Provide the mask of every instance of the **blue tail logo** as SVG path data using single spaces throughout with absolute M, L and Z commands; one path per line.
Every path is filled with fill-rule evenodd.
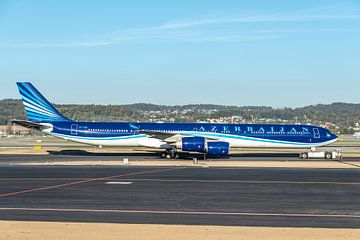
M 17 82 L 17 84 L 28 118 L 28 120 L 35 122 L 43 122 L 64 121 L 72 121 L 60 114 L 52 105 L 31 83 L 27 82 Z

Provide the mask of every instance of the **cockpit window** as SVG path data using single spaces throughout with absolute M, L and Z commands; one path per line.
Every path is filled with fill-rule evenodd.
M 331 136 L 331 134 L 328 130 L 326 133 L 327 138 L 330 138 Z

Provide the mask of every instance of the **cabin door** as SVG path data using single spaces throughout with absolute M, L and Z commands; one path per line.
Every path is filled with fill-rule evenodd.
M 318 128 L 313 128 L 314 138 L 316 139 L 320 138 L 320 133 Z
M 78 133 L 78 124 L 71 124 L 71 134 L 73 135 L 77 135 Z

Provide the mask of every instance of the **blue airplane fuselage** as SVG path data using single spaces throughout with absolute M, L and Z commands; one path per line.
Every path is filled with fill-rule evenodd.
M 60 137 L 75 141 L 97 145 L 112 145 L 125 146 L 132 145 L 138 141 L 140 146 L 145 144 L 141 144 L 145 138 L 149 137 L 145 134 L 140 133 L 143 131 L 149 131 L 179 134 L 187 136 L 198 136 L 206 138 L 229 142 L 231 147 L 280 147 L 289 148 L 321 146 L 336 141 L 337 136 L 324 128 L 310 125 L 268 124 L 232 124 L 210 123 L 150 123 L 142 122 L 140 123 L 132 122 L 51 122 L 52 128 L 50 134 Z

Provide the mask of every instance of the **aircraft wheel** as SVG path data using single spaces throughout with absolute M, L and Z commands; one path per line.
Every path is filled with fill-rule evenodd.
M 325 158 L 327 159 L 331 159 L 332 158 L 332 154 L 328 152 L 325 153 Z
M 171 154 L 166 154 L 166 158 L 169 159 L 171 159 L 171 157 L 172 159 Z
M 301 153 L 301 155 L 300 155 L 302 159 L 306 159 L 308 157 L 307 153 Z
M 164 151 L 164 153 L 161 153 L 161 158 L 166 158 L 166 154 L 167 155 Z
M 176 159 L 178 159 L 180 157 L 179 154 L 176 153 L 174 157 Z

